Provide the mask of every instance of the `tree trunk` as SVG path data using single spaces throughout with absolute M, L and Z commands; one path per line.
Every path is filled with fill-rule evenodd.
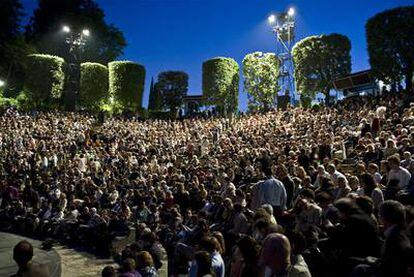
M 333 97 L 330 95 L 329 91 L 324 93 L 325 97 L 325 106 L 332 106 L 332 101 Z
M 405 77 L 406 89 L 408 93 L 414 93 L 413 80 L 414 76 L 413 75 L 413 71 L 409 70 L 408 71 L 405 75 Z

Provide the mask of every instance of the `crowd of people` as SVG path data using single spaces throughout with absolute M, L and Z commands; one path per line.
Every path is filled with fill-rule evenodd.
M 118 254 L 119 268 L 105 267 L 101 276 L 157 276 L 165 273 L 169 276 L 291 276 L 414 276 L 414 106 L 405 100 L 402 94 L 390 94 L 379 97 L 368 97 L 342 101 L 333 107 L 314 109 L 290 108 L 286 110 L 240 116 L 231 120 L 220 118 L 183 119 L 174 121 L 109 118 L 101 125 L 95 117 L 77 113 L 45 112 L 32 115 L 10 112 L 0 116 L 0 229 L 45 237 L 52 237 L 63 242 L 86 245 L 98 253 L 107 251 L 105 247 L 114 237 L 136 231 L 136 240 Z

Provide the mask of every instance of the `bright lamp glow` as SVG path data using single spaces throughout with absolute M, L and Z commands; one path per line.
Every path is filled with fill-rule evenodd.
M 272 16 L 271 14 L 268 18 L 268 22 L 272 24 L 273 23 L 276 21 L 276 16 L 272 14 Z
M 295 12 L 295 9 L 293 8 L 289 8 L 288 13 L 288 14 L 290 17 L 294 16 Z
M 3 87 L 5 84 L 6 83 L 2 80 L 0 80 L 0 87 Z
M 90 35 L 90 33 L 89 29 L 84 29 L 82 32 L 83 35 L 88 36 Z
M 63 26 L 62 30 L 64 31 L 62 32 L 69 33 L 71 31 L 69 26 L 65 26 L 67 25 Z

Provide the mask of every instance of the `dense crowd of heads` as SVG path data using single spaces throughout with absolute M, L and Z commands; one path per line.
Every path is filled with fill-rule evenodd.
M 285 111 L 273 111 L 263 114 L 245 115 L 231 120 L 221 118 L 189 119 L 173 121 L 110 118 L 100 125 L 94 117 L 80 114 L 48 112 L 29 115 L 10 112 L 0 117 L 0 186 L 2 197 L 0 216 L 1 228 L 43 236 L 51 236 L 63 241 L 87 244 L 97 252 L 104 251 L 103 246 L 116 237 L 126 235 L 133 226 L 137 241 L 124 248 L 117 258 L 121 265 L 118 273 L 108 267 L 101 272 L 105 276 L 155 276 L 164 272 L 176 276 L 311 276 L 366 276 L 394 274 L 401 276 L 414 276 L 412 243 L 413 239 L 414 199 L 414 107 L 399 94 L 346 100 L 333 107 L 314 109 L 291 108 Z

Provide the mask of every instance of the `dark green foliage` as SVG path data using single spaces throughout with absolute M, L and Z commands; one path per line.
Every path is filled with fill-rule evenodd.
M 128 61 L 118 61 L 109 63 L 108 67 L 109 69 L 109 87 L 110 97 L 113 97 L 115 104 L 120 106 L 121 109 L 135 112 L 138 108 L 142 107 L 142 102 L 146 72 L 144 66 Z
M 15 97 L 22 89 L 25 72 L 24 66 L 25 60 L 28 54 L 34 53 L 33 49 L 28 46 L 20 32 L 21 26 L 21 19 L 23 15 L 22 9 L 23 9 L 21 2 L 18 0 L 1 0 L 0 3 L 0 79 L 6 82 L 4 95 L 8 97 Z
M 305 95 L 301 95 L 300 102 L 301 100 L 301 106 L 304 108 L 310 108 L 312 106 L 312 102 L 313 98 L 310 97 Z
M 88 110 L 97 111 L 99 110 L 104 101 L 108 99 L 109 91 L 109 72 L 107 67 L 101 64 L 95 63 L 83 63 L 81 66 L 80 94 L 79 99 L 79 104 L 84 108 Z
M 20 35 L 20 25 L 21 19 L 23 15 L 23 6 L 19 0 L 1 0 L 0 3 L 0 42 L 3 43 L 14 39 Z
M 39 0 L 39 6 L 34 12 L 27 30 L 27 36 L 31 42 L 34 42 L 39 51 L 43 53 L 61 56 L 68 60 L 68 50 L 65 41 L 66 34 L 61 31 L 63 25 L 68 25 L 75 32 L 81 32 L 84 28 L 88 28 L 92 35 L 88 38 L 84 53 L 83 53 L 80 61 L 97 62 L 104 64 L 114 60 L 123 53 L 123 49 L 126 45 L 126 41 L 121 31 L 114 26 L 106 23 L 104 12 L 94 0 Z
M 155 110 L 155 102 L 154 85 L 154 81 L 152 76 L 151 81 L 149 95 L 149 96 L 148 110 Z
M 28 96 L 32 102 L 34 107 L 43 108 L 49 107 L 55 103 L 58 98 L 59 100 L 63 92 L 64 80 L 64 61 L 62 58 L 54 56 L 34 54 L 27 57 L 27 76 L 25 84 L 28 92 Z
M 32 104 L 26 93 L 23 91 L 16 97 L 15 98 L 11 97 L 3 97 L 1 91 L 0 92 L 0 109 L 2 109 L 7 108 L 12 106 L 17 108 L 20 110 L 27 111 L 32 108 Z
M 171 113 L 168 111 L 149 111 L 148 116 L 148 118 L 155 119 L 167 120 L 171 118 Z
M 274 104 L 277 93 L 280 89 L 278 82 L 280 67 L 280 63 L 278 57 L 273 53 L 254 52 L 246 55 L 243 61 L 244 88 L 247 93 L 249 98 L 248 105 L 249 110 L 252 111 L 261 110 L 268 111 Z
M 203 95 L 207 97 L 209 104 L 217 105 L 217 108 L 227 114 L 233 113 L 237 111 L 238 107 L 239 83 L 239 67 L 236 61 L 230 58 L 219 57 L 208 60 L 203 63 L 203 84 L 202 82 Z
M 5 95 L 9 97 L 15 97 L 22 90 L 26 72 L 26 60 L 28 55 L 35 52 L 33 48 L 28 44 L 24 40 L 21 36 L 4 43 L 0 45 L 0 79 L 6 81 Z
M 162 100 L 162 107 L 169 109 L 172 115 L 175 115 L 176 111 L 180 108 L 183 102 L 183 96 L 187 95 L 188 87 L 188 77 L 187 73 L 180 71 L 167 71 L 159 74 L 158 79 L 157 85 L 155 87 L 160 93 Z
M 152 77 L 151 82 L 151 83 L 149 95 L 149 99 L 148 110 L 151 111 L 158 111 L 162 109 L 162 101 L 160 92 L 159 85 L 157 82 L 155 85 Z
M 314 98 L 315 94 L 319 92 L 324 93 L 328 98 L 330 89 L 333 89 L 333 81 L 338 77 L 351 73 L 351 58 L 350 54 L 351 46 L 350 40 L 345 36 L 338 34 L 325 35 L 308 37 L 296 43 L 292 51 L 295 68 L 295 72 L 296 88 L 299 93 L 308 98 Z
M 413 90 L 412 78 L 414 71 L 414 6 L 402 7 L 390 10 L 380 13 L 369 19 L 366 25 L 366 33 L 368 46 L 369 58 L 372 69 L 377 78 L 389 84 L 395 83 L 401 81 L 405 76 L 407 87 Z

